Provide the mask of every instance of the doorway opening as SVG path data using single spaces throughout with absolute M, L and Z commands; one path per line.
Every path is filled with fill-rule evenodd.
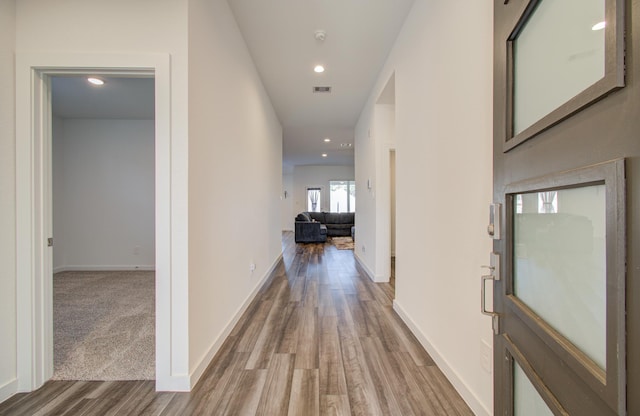
M 396 150 L 392 149 L 389 154 L 390 180 L 390 242 L 391 266 L 390 283 L 395 291 L 395 287 L 396 245 Z
M 90 74 L 101 77 L 153 78 L 155 90 L 154 110 L 155 114 L 154 154 L 155 165 L 154 180 L 155 188 L 154 223 L 155 241 L 155 378 L 157 391 L 188 391 L 191 385 L 186 368 L 186 336 L 184 325 L 179 325 L 185 306 L 184 297 L 174 294 L 183 288 L 183 283 L 172 280 L 173 270 L 177 268 L 174 253 L 172 228 L 175 221 L 180 222 L 173 213 L 172 179 L 176 176 L 172 172 L 171 76 L 169 54 L 143 54 L 129 55 L 34 53 L 24 53 L 16 56 L 16 223 L 17 325 L 17 391 L 26 392 L 39 388 L 53 376 L 53 309 L 52 300 L 53 248 L 47 243 L 53 240 L 52 187 L 52 140 L 51 77 Z
M 396 131 L 395 74 L 391 75 L 375 104 L 374 127 L 378 150 L 376 169 L 376 176 L 378 180 L 378 191 L 375 204 L 376 214 L 376 282 L 387 282 L 393 279 L 395 289 L 395 165 Z
M 53 316 L 53 380 L 150 380 L 155 378 L 155 106 L 154 78 L 150 76 L 94 76 L 90 74 L 63 74 L 50 77 L 51 103 L 51 198 L 53 238 L 51 287 Z

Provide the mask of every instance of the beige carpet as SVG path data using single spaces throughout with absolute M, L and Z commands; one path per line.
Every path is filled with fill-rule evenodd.
M 54 380 L 150 380 L 155 378 L 155 272 L 143 271 L 127 271 L 123 272 L 66 272 L 56 273 L 53 278 L 54 362 Z
M 354 242 L 352 238 L 350 237 L 331 237 L 330 240 L 331 244 L 333 244 L 337 249 L 342 250 L 353 250 L 354 248 Z

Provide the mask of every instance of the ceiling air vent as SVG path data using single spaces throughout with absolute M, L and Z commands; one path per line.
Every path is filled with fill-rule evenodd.
M 314 87 L 313 88 L 313 93 L 330 93 L 331 91 L 331 87 L 327 86 L 316 86 Z

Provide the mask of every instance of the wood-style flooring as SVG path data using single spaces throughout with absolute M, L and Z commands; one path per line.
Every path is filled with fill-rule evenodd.
M 153 381 L 93 382 L 51 381 L 33 393 L 15 395 L 0 405 L 0 415 L 300 415 L 473 415 L 470 410 L 392 308 L 393 285 L 372 282 L 358 269 L 351 250 L 338 250 L 329 244 L 295 245 L 292 233 L 283 233 L 283 261 L 264 286 L 234 329 L 192 392 L 188 393 L 155 392 Z

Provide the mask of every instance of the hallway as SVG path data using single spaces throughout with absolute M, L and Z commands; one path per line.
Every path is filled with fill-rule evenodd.
M 153 381 L 111 382 L 49 382 L 42 388 L 30 394 L 18 394 L 0 405 L 0 415 L 141 415 L 349 415 L 468 415 L 472 413 L 404 324 L 392 309 L 393 289 L 390 284 L 374 284 L 360 271 L 350 250 L 338 250 L 330 244 L 295 245 L 292 233 L 283 233 L 283 260 L 261 290 L 191 393 L 155 393 Z

